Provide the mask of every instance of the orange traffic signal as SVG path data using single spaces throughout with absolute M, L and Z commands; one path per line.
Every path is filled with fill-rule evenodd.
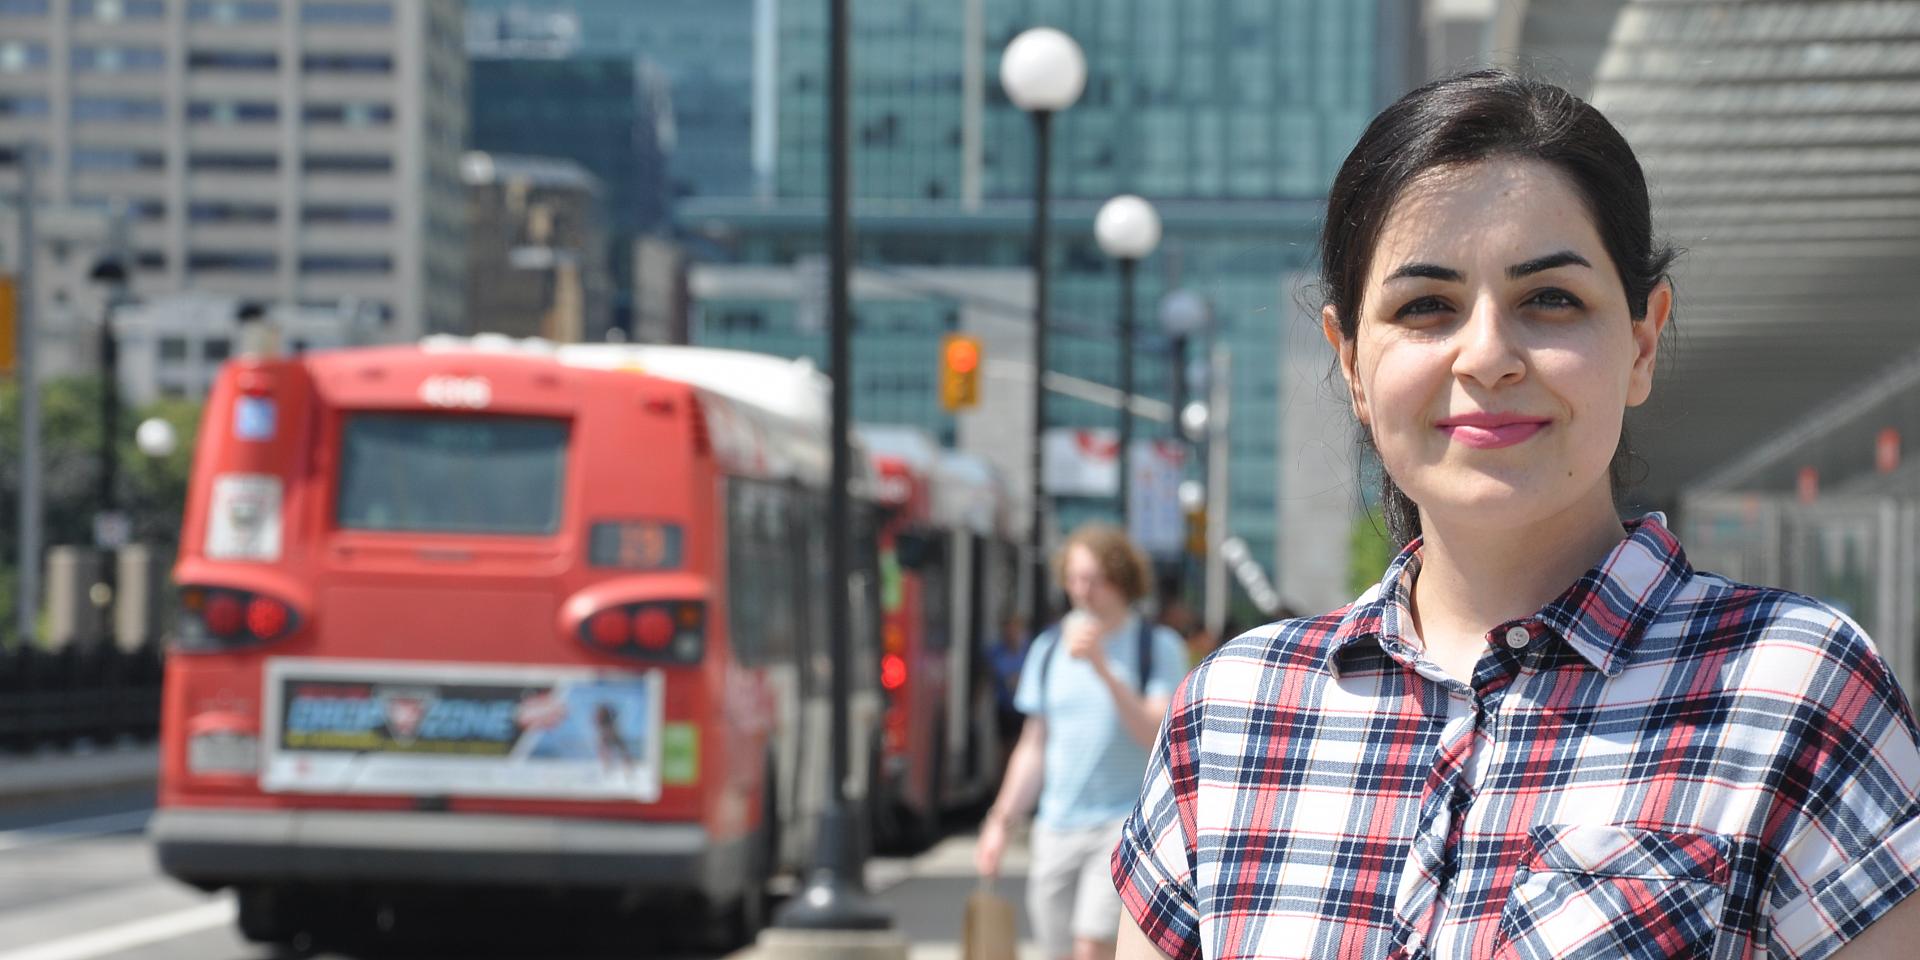
M 979 401 L 979 382 L 982 353 L 979 338 L 970 335 L 954 333 L 944 337 L 941 350 L 940 395 L 943 410 L 954 412 L 975 407 Z

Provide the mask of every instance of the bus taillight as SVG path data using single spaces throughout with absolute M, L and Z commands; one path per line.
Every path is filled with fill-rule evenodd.
M 276 641 L 291 635 L 299 624 L 299 618 L 292 606 L 276 598 L 240 590 L 188 585 L 181 590 L 181 609 L 176 625 L 174 647 L 183 652 L 212 652 Z
M 585 619 L 580 626 L 579 638 L 583 644 L 596 651 L 635 659 L 691 663 L 700 661 L 704 655 L 704 605 L 698 602 L 672 601 L 629 604 L 602 610 Z
M 881 665 L 881 680 L 883 688 L 889 692 L 898 690 L 905 685 L 907 677 L 907 667 L 905 659 L 901 655 L 889 653 L 883 657 Z

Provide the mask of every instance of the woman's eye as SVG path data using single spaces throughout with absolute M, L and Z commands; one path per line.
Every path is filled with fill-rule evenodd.
M 1532 305 L 1542 306 L 1551 309 L 1576 309 L 1583 306 L 1580 300 L 1566 291 L 1555 289 L 1548 289 L 1537 294 L 1528 302 Z
M 1395 319 L 1404 319 L 1414 317 L 1420 317 L 1443 312 L 1450 309 L 1446 302 L 1437 297 L 1423 297 L 1405 304 L 1395 314 Z

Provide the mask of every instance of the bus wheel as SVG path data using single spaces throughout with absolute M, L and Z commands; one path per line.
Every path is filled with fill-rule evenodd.
M 769 771 L 763 803 L 763 821 L 753 834 L 744 883 L 737 896 L 731 899 L 709 904 L 705 935 L 700 946 L 715 952 L 725 953 L 750 944 L 769 923 L 772 907 L 768 881 L 779 865 L 779 849 L 778 810 L 775 804 L 774 782 Z
M 282 947 L 294 947 L 304 933 L 304 918 L 296 907 L 297 894 L 286 886 L 250 885 L 237 889 L 237 923 L 240 933 L 249 941 Z

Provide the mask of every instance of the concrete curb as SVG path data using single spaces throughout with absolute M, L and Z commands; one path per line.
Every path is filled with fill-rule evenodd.
M 85 752 L 64 752 L 0 757 L 0 807 L 11 807 L 151 787 L 157 779 L 159 759 L 157 746 L 149 744 L 129 747 L 111 747 Z

